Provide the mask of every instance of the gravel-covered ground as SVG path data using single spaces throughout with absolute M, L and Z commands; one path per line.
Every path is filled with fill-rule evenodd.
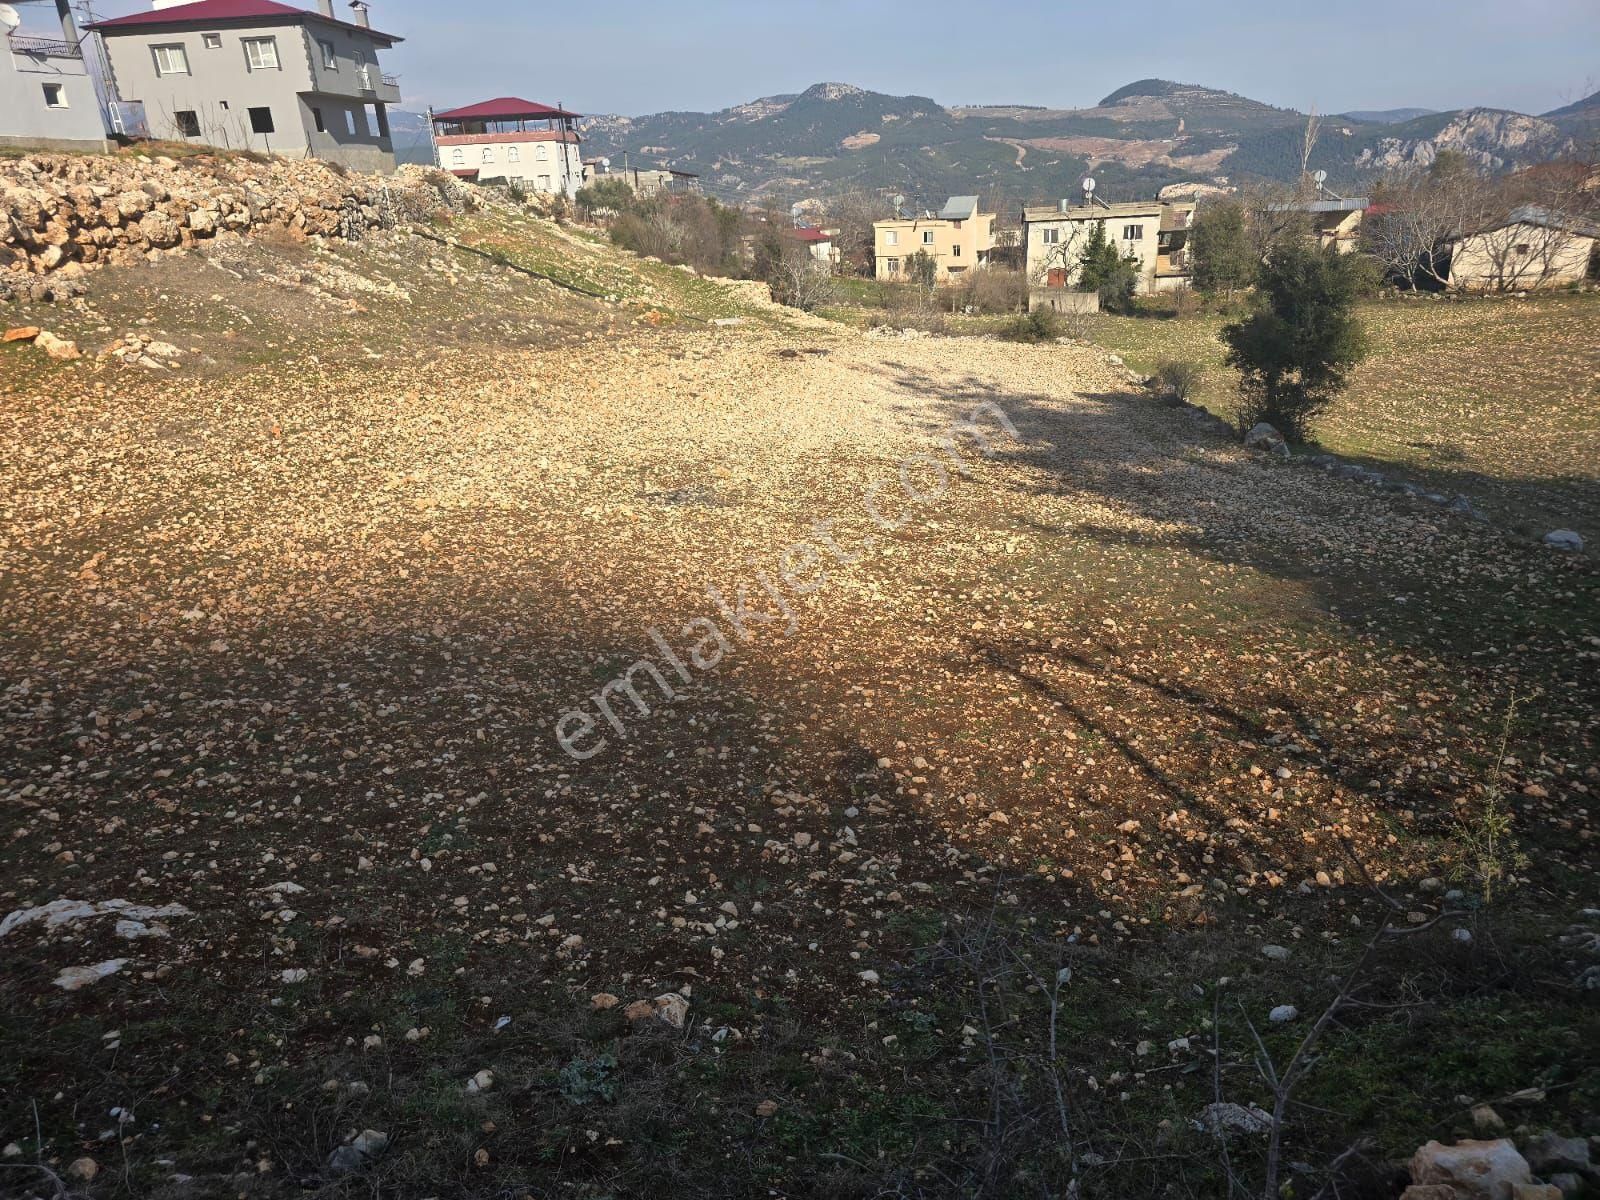
M 10 1183 L 52 1194 L 38 1161 L 101 1194 L 645 1195 L 1064 1194 L 1070 1175 L 1103 1194 L 1226 1194 L 1214 1147 L 1187 1119 L 1215 1096 L 1262 1098 L 1243 1023 L 1282 1003 L 1316 1014 L 1384 910 L 1368 871 L 1412 926 L 1460 909 L 1385 962 L 1383 997 L 1423 1006 L 1342 1023 L 1316 1110 L 1295 1116 L 1296 1151 L 1318 1171 L 1359 1132 L 1399 1154 L 1506 1085 L 1549 1088 L 1544 1120 L 1592 1134 L 1596 1097 L 1578 1050 L 1596 1030 L 1555 936 L 1594 900 L 1596 578 L 1592 561 L 1365 486 L 1264 460 L 1146 394 L 1093 346 L 871 337 L 715 296 L 705 282 L 541 233 L 537 261 L 601 262 L 621 303 L 574 295 L 480 256 L 397 234 L 333 252 L 247 245 L 94 278 L 87 306 L 4 314 L 78 339 L 87 357 L 58 364 L 24 343 L 0 347 L 0 510 L 1 916 L 60 899 L 159 907 L 15 922 L 0 935 L 0 1131 Z M 93 355 L 130 331 L 178 348 L 170 368 Z M 625 1006 L 672 992 L 689 999 L 682 1027 L 651 1035 Z M 336 1178 L 327 1156 L 362 1127 L 389 1134 L 389 1149 Z M 1044 1004 L 1063 965 L 1073 967 L 1060 1057 Z M 1207 1053 L 1221 974 L 1229 1010 L 1220 1084 Z M 1379 1046 L 1437 1068 L 1364 1072 Z M 517 227 L 455 230 L 512 256 Z M 69 990 L 62 969 L 112 963 L 104 979 Z M 1509 810 L 1512 825 L 1485 851 L 1487 805 Z M 1273 1052 L 1291 1052 L 1305 1026 L 1268 1033 Z

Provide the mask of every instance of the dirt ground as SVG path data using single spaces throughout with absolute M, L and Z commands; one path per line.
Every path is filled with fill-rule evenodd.
M 1 935 L 0 1134 L 15 1185 L 52 1194 L 42 1172 L 92 1158 L 96 1195 L 789 1195 L 1224 1194 L 1227 1173 L 1259 1170 L 1260 1146 L 1236 1146 L 1229 1166 L 1189 1119 L 1213 1099 L 1264 1100 L 1247 1021 L 1286 1059 L 1386 911 L 1421 932 L 1381 959 L 1373 1009 L 1341 1021 L 1290 1125 L 1295 1157 L 1315 1184 L 1356 1136 L 1372 1136 L 1357 1194 L 1392 1195 L 1387 1161 L 1467 1120 L 1463 1102 L 1542 1087 L 1536 1121 L 1596 1134 L 1595 1019 L 1561 934 L 1595 904 L 1596 568 L 1502 527 L 1260 457 L 1150 397 L 1094 346 L 871 336 L 729 299 L 699 279 L 545 233 L 518 270 L 518 230 L 449 230 L 501 259 L 398 233 L 336 250 L 248 244 L 93 278 L 87 303 L 4 313 L 77 339 L 87 357 L 57 364 L 23 343 L 0 348 L 0 685 L 3 915 L 64 898 L 182 909 L 18 923 Z M 175 367 L 126 366 L 93 353 L 131 330 L 176 345 Z M 689 999 L 684 1028 L 649 1034 L 621 1008 L 672 991 Z M 388 1152 L 339 1177 L 327 1156 L 363 1127 L 387 1133 Z M 59 971 L 119 960 L 107 978 L 67 991 Z M 526 274 L 558 262 L 595 297 Z M 1304 1015 L 1280 1029 L 1264 1014 L 1285 1003 Z M 1511 824 L 1486 846 L 1497 805 Z

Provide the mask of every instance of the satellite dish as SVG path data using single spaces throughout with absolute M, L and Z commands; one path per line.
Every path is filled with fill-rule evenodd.
M 1082 181 L 1082 190 L 1087 194 L 1092 195 L 1096 188 L 1096 180 L 1091 176 L 1085 177 Z
M 21 23 L 20 15 L 12 5 L 0 2 L 0 26 L 9 32 L 18 28 Z
M 797 218 L 805 211 L 806 205 L 802 202 L 796 202 L 790 207 L 791 216 Z
M 1312 173 L 1312 179 L 1319 188 L 1327 179 L 1327 170 L 1319 169 Z

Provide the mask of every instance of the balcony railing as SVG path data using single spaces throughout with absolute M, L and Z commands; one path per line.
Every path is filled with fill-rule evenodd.
M 70 58 L 82 58 L 82 51 L 78 45 L 62 40 L 13 35 L 7 39 L 12 52 L 41 57 Z

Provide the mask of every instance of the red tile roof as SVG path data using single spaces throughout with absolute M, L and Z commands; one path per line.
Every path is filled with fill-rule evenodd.
M 433 113 L 434 121 L 502 120 L 564 118 L 575 118 L 582 115 L 558 108 L 514 97 L 500 97 L 455 109 Z
M 819 229 L 804 227 L 800 227 L 793 230 L 793 236 L 802 242 L 819 243 L 832 241 L 832 236 Z
M 87 29 L 106 30 L 134 29 L 139 27 L 180 26 L 184 25 L 207 26 L 228 22 L 249 21 L 279 23 L 309 18 L 345 28 L 369 33 L 377 39 L 393 43 L 404 40 L 396 36 L 272 0 L 195 0 L 195 2 L 98 21 L 88 25 Z

